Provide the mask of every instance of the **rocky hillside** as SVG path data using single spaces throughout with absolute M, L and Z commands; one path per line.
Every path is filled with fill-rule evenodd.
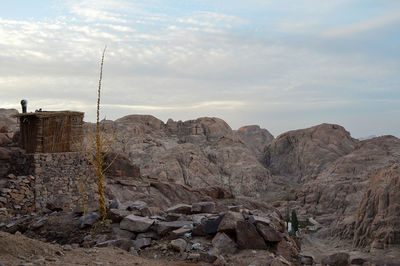
M 400 244 L 400 164 L 393 165 L 382 169 L 372 176 L 370 185 L 364 194 L 356 215 L 355 231 L 353 245 L 357 247 L 363 247 L 370 246 L 377 248 L 387 247 Z
M 357 210 L 360 203 L 373 175 L 381 169 L 390 167 L 396 162 L 400 162 L 400 139 L 392 136 L 385 136 L 359 142 L 351 153 L 339 158 L 323 171 L 313 180 L 306 183 L 297 195 L 297 203 L 300 204 L 304 214 L 316 217 L 318 221 L 332 227 L 334 234 L 348 238 L 353 238 Z
M 217 118 L 201 118 L 184 122 L 170 120 L 166 123 L 152 116 L 144 115 L 131 115 L 112 121 L 104 122 L 104 127 L 113 128 L 117 133 L 117 149 L 128 156 L 132 162 L 139 166 L 142 175 L 160 180 L 196 187 L 222 186 L 232 193 L 262 198 L 268 191 L 268 184 L 271 180 L 271 176 L 268 170 L 258 161 L 256 156 L 243 140 L 237 137 L 227 123 Z
M 275 138 L 267 147 L 265 151 L 265 159 L 267 167 L 271 170 L 273 174 L 293 177 L 295 181 L 304 182 L 316 176 L 329 165 L 337 159 L 353 151 L 358 141 L 352 138 L 349 133 L 342 127 L 338 125 L 328 124 L 322 124 L 310 128 L 291 131 L 282 134 Z
M 255 153 L 257 158 L 261 161 L 263 161 L 264 155 L 264 150 L 267 145 L 274 139 L 273 135 L 266 129 L 261 128 L 257 125 L 252 125 L 246 126 L 241 127 L 237 130 L 234 131 L 234 134 L 244 141 L 244 143 Z

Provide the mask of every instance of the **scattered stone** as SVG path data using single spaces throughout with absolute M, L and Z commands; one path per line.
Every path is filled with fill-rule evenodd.
M 324 264 L 332 266 L 344 266 L 349 265 L 349 254 L 343 252 L 339 252 L 339 253 L 332 254 L 323 258 L 322 257 L 321 263 Z
M 213 202 L 200 202 L 192 204 L 191 212 L 194 213 L 213 213 L 215 209 L 215 203 Z
M 96 244 L 96 247 L 106 247 L 113 246 L 118 247 L 127 251 L 129 251 L 132 246 L 133 248 L 135 244 L 133 240 L 125 239 L 117 239 L 115 240 L 111 240 Z
M 220 232 L 213 238 L 212 242 L 213 246 L 221 252 L 219 253 L 226 254 L 234 254 L 237 250 L 237 245 L 229 236 L 222 232 Z
M 236 237 L 239 248 L 244 249 L 266 249 L 266 245 L 264 239 L 259 235 L 255 226 L 255 225 L 245 221 L 239 221 L 237 222 L 236 231 Z
M 190 214 L 191 212 L 192 206 L 187 204 L 178 204 L 176 205 L 171 207 L 167 209 L 166 213 L 175 213 L 186 214 Z
M 35 230 L 43 226 L 48 220 L 48 218 L 47 217 L 43 217 L 37 221 L 30 226 L 31 229 L 34 230 Z
M 191 245 L 191 249 L 197 250 L 202 249 L 201 247 L 201 243 L 197 243 L 199 242 L 195 243 Z
M 172 248 L 177 251 L 181 252 L 181 254 L 184 250 L 185 251 L 187 244 L 187 242 L 183 239 L 179 239 L 181 238 L 173 240 L 170 243 Z
M 243 221 L 244 219 L 242 214 L 241 213 L 228 211 L 225 215 L 218 227 L 218 232 L 224 232 L 230 234 L 235 233 L 236 225 L 237 221 Z
M 200 254 L 198 253 L 190 253 L 187 257 L 186 259 L 189 260 L 196 261 L 200 260 Z
M 257 223 L 256 226 L 257 230 L 262 237 L 263 237 L 265 241 L 270 242 L 278 242 L 282 240 L 283 238 L 283 234 L 277 231 L 273 228 L 262 223 Z
M 85 215 L 81 217 L 80 217 L 76 224 L 76 226 L 80 228 L 81 229 L 91 226 L 100 220 L 101 217 L 96 213 L 90 213 Z
M 154 221 L 154 220 L 147 218 L 139 216 L 133 215 L 129 215 L 123 219 L 120 224 L 120 228 L 123 229 L 128 230 L 132 232 L 145 232 L 153 225 Z

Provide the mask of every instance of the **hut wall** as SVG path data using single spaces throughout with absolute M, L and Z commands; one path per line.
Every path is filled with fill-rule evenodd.
M 50 153 L 69 152 L 76 151 L 75 144 L 81 141 L 83 137 L 83 113 L 77 112 L 44 112 L 42 113 L 37 113 L 24 115 L 20 115 L 21 139 L 21 147 L 29 153 Z

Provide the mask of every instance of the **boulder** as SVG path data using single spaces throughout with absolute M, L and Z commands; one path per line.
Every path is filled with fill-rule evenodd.
M 117 239 L 131 239 L 135 238 L 135 234 L 133 232 L 126 230 L 121 229 L 118 227 L 113 227 L 112 230 L 113 237 Z
M 179 238 L 179 239 L 172 240 L 170 243 L 171 247 L 175 250 L 181 252 L 181 253 L 186 250 L 187 244 L 187 242 L 183 239 Z
M 244 249 L 266 249 L 267 247 L 263 237 L 260 236 L 257 231 L 256 226 L 246 221 L 237 221 L 236 230 L 236 237 L 239 248 Z
M 323 258 L 322 257 L 321 263 L 326 265 L 333 266 L 344 266 L 349 265 L 349 259 L 350 257 L 348 253 L 341 252 L 339 253 L 332 254 Z
M 226 254 L 234 254 L 237 250 L 237 244 L 226 234 L 222 232 L 220 232 L 213 238 L 212 242 L 213 246 L 221 252 L 219 253 Z
M 218 232 L 224 232 L 230 234 L 234 234 L 236 229 L 236 225 L 238 221 L 243 221 L 244 219 L 243 215 L 241 213 L 237 212 L 228 211 L 225 215 L 221 221 L 221 222 L 218 227 Z
M 191 228 L 193 225 L 194 224 L 190 221 L 175 221 L 171 222 L 158 222 L 156 225 L 156 230 L 159 235 L 162 236 L 166 235 L 172 231 L 180 228 L 185 227 Z
M 192 205 L 191 212 L 194 213 L 213 213 L 215 209 L 215 203 L 213 202 L 199 202 L 197 203 L 193 203 Z
M 122 219 L 131 214 L 131 212 L 127 210 L 117 209 L 110 209 L 107 213 L 108 218 L 114 222 L 114 223 L 118 223 L 122 221 Z
M 142 201 L 138 201 L 132 202 L 133 201 L 128 201 L 123 203 L 119 206 L 120 211 L 121 210 L 127 210 L 131 212 L 132 214 L 140 216 L 151 216 L 151 213 L 146 203 Z
M 137 239 L 133 241 L 133 245 L 136 250 L 142 249 L 142 248 L 146 247 L 151 246 L 151 238 L 139 238 L 141 239 Z
M 256 224 L 260 223 L 265 225 L 269 225 L 271 224 L 271 220 L 270 219 L 265 217 L 257 216 L 252 215 L 252 216 L 249 217 L 249 222 L 256 225 Z
M 155 220 L 139 216 L 133 215 L 128 215 L 122 220 L 120 224 L 120 228 L 123 229 L 128 230 L 132 232 L 146 232 L 153 225 L 154 221 Z
M 278 242 L 282 240 L 283 238 L 283 234 L 277 231 L 273 228 L 267 225 L 265 225 L 261 223 L 257 223 L 256 226 L 257 230 L 262 237 L 263 237 L 266 242 Z
M 167 213 L 186 214 L 190 214 L 191 212 L 192 206 L 187 204 L 178 204 L 176 205 L 171 207 L 166 210 Z
M 218 228 L 224 216 L 225 215 L 222 215 L 216 218 L 206 218 L 202 220 L 201 224 L 198 225 L 194 227 L 193 232 L 192 230 L 193 235 L 198 236 L 203 236 L 212 234 L 216 234 L 218 230 Z
M 91 226 L 100 220 L 101 216 L 96 213 L 89 213 L 79 218 L 76 224 L 76 226 L 80 228 L 81 229 Z

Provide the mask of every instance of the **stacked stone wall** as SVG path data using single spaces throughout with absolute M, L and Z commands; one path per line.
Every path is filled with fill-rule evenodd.
M 81 207 L 81 199 L 80 184 L 84 183 L 86 205 L 92 205 L 96 200 L 96 191 L 95 193 L 96 182 L 93 176 L 92 166 L 85 160 L 81 154 L 74 152 L 66 153 L 45 153 L 25 154 L 17 160 L 14 161 L 14 168 L 11 173 L 7 177 L 0 180 L 0 208 L 6 208 L 10 211 L 17 213 L 27 213 L 35 211 L 40 211 L 46 208 L 53 208 L 67 210 L 73 210 Z

